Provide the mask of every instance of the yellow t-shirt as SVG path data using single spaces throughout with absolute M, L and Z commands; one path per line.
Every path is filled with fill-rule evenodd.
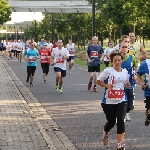
M 129 47 L 129 54 L 137 56 L 141 55 L 140 54 L 140 42 L 135 42 L 134 44 L 130 44 Z

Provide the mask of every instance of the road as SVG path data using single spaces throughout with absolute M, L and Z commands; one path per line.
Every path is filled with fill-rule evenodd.
M 78 150 L 100 150 L 105 149 L 102 144 L 101 140 L 102 136 L 103 127 L 106 121 L 105 116 L 102 110 L 101 105 L 101 101 L 103 94 L 104 89 L 98 86 L 98 92 L 88 91 L 87 88 L 88 79 L 89 75 L 86 69 L 78 66 L 77 65 L 71 75 L 66 75 L 63 86 L 63 92 L 62 94 L 55 90 L 55 74 L 51 65 L 50 70 L 45 83 L 43 83 L 42 76 L 42 70 L 39 63 L 37 69 L 35 73 L 34 87 L 30 87 L 26 82 L 26 61 L 19 62 L 14 58 L 10 60 L 4 59 L 8 64 L 8 65 L 13 71 L 24 85 L 32 92 L 36 99 L 37 99 L 60 128 L 63 133 L 67 136 Z M 143 92 L 140 87 L 136 87 L 136 93 L 135 108 L 130 114 L 132 119 L 130 123 L 126 123 L 126 130 L 125 141 L 127 150 L 150 150 L 149 138 L 150 128 L 144 126 L 145 110 L 143 100 Z M 107 149 L 114 150 L 116 147 L 116 126 L 110 131 L 110 143 Z M 57 143 L 55 146 L 57 147 Z

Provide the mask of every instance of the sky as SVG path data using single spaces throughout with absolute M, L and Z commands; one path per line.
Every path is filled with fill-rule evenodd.
M 35 18 L 38 22 L 39 21 L 43 19 L 42 13 L 40 12 L 34 12 L 36 13 L 32 12 L 12 12 L 11 17 L 11 21 L 9 21 L 5 24 L 14 24 L 14 22 L 18 22 L 16 23 L 20 22 L 29 21 L 33 21 Z

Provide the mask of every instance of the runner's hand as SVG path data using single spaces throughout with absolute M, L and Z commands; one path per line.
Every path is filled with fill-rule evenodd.
M 139 85 L 141 85 L 142 89 L 145 89 L 147 85 L 146 86 L 145 82 L 143 82 Z
M 130 83 L 131 82 L 127 82 L 125 85 L 126 88 L 129 88 L 131 86 Z

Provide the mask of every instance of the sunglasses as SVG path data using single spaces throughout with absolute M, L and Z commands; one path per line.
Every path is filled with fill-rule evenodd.
M 36 45 L 32 45 L 30 46 L 34 46 Z
M 46 46 L 48 45 L 44 45 L 42 46 Z
M 123 46 L 122 48 L 129 48 L 127 46 Z

